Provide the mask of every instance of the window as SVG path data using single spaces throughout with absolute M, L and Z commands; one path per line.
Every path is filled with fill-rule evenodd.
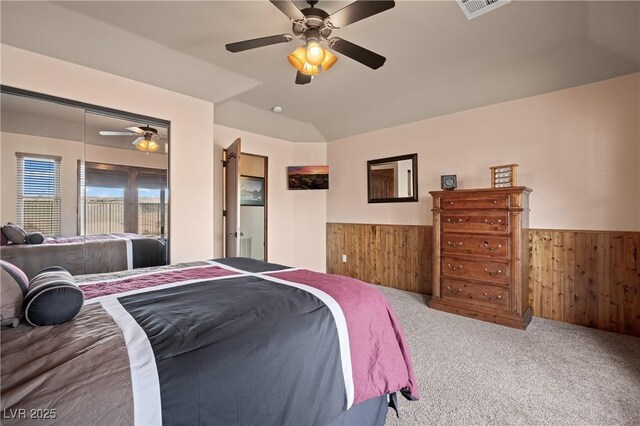
M 150 236 L 164 236 L 167 232 L 167 213 L 168 209 L 167 198 L 166 170 L 145 168 L 133 166 L 86 162 L 84 170 L 79 164 L 80 187 L 79 192 L 85 194 L 84 199 L 86 207 L 85 229 L 88 235 L 106 233 L 127 232 Z
M 29 232 L 40 232 L 47 236 L 59 236 L 61 231 L 61 189 L 60 180 L 61 158 L 20 153 L 16 153 L 17 159 L 17 220 L 19 225 L 23 227 Z

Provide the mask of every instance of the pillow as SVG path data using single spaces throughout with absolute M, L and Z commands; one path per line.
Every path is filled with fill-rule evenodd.
M 1 229 L 0 227 L 0 246 L 4 246 L 8 245 L 9 241 L 8 239 L 2 230 L 3 226 Z
M 24 244 L 26 239 L 27 233 L 23 228 L 15 224 L 10 222 L 2 228 L 2 231 L 8 239 L 10 241 L 15 244 Z
M 1 289 L 0 298 L 0 324 L 4 326 L 9 325 L 15 327 L 18 323 L 22 314 L 23 301 L 28 289 L 29 282 L 24 272 L 14 265 L 6 261 L 0 260 L 0 285 Z
M 84 301 L 84 295 L 72 276 L 65 268 L 55 266 L 47 268 L 39 272 L 29 283 L 29 289 L 24 300 L 24 317 L 29 324 L 39 326 L 62 324 L 71 320 L 79 313 Z
M 39 232 L 33 232 L 26 235 L 26 243 L 29 244 L 41 244 L 43 243 L 45 239 L 43 234 Z

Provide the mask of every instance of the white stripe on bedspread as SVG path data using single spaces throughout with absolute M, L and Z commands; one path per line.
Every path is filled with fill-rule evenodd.
M 145 332 L 136 321 L 119 302 L 115 296 L 101 301 L 101 305 L 109 314 L 123 332 L 129 358 L 133 396 L 134 412 L 134 424 L 139 425 L 162 425 L 162 411 L 159 378 L 153 350 Z
M 210 263 L 225 269 L 250 275 L 281 284 L 295 287 L 312 294 L 323 302 L 330 310 L 334 318 L 337 330 L 339 342 L 342 368 L 346 393 L 347 403 L 347 410 L 353 405 L 354 397 L 354 388 L 349 339 L 345 315 L 337 301 L 325 292 L 310 286 L 300 283 L 284 280 L 267 275 L 264 273 L 250 273 L 226 265 L 215 261 L 209 261 Z M 273 273 L 285 271 L 292 271 L 300 268 L 290 268 L 280 271 L 268 271 Z
M 123 236 L 113 235 L 114 236 L 119 239 L 121 239 L 125 241 L 126 246 L 127 268 L 129 270 L 133 269 L 133 254 L 132 243 L 131 239 Z

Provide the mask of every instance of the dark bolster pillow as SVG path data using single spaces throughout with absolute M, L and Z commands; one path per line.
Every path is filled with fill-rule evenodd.
M 23 301 L 28 289 L 29 282 L 25 273 L 16 266 L 6 261 L 0 260 L 0 322 L 2 326 L 9 325 L 15 327 L 18 323 L 22 314 Z
M 15 244 L 24 244 L 27 236 L 27 232 L 20 226 L 10 222 L 2 228 L 2 231 L 9 241 Z
M 49 267 L 39 272 L 29 283 L 29 290 L 24 300 L 24 318 L 30 325 L 39 326 L 62 324 L 71 320 L 79 313 L 84 301 L 84 295 L 72 276 L 67 270 L 61 267 Z
M 41 244 L 43 243 L 45 239 L 43 234 L 39 232 L 33 232 L 26 235 L 26 243 L 29 244 Z

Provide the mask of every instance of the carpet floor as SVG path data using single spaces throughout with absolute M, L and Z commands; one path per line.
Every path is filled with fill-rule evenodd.
M 383 287 L 379 287 L 388 298 L 402 325 L 410 348 L 421 396 L 420 401 L 410 402 L 399 396 L 400 419 L 390 410 L 386 420 L 388 426 L 444 425 L 640 425 L 640 338 L 621 335 L 535 317 L 525 332 L 427 308 L 425 296 Z

